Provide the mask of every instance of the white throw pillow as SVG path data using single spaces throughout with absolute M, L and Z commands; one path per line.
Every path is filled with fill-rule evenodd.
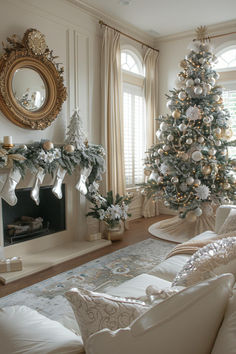
M 216 241 L 209 244 L 201 248 L 191 256 L 182 269 L 176 276 L 173 281 L 172 286 L 190 286 L 198 282 L 208 278 L 214 275 L 217 275 L 225 273 L 233 273 L 236 277 L 236 237 L 228 237 Z
M 235 279 L 232 274 L 226 274 L 207 280 L 192 287 L 187 288 L 157 305 L 152 307 L 132 323 L 129 327 L 115 331 L 106 330 L 102 330 L 90 336 L 87 345 L 87 354 L 158 354 L 209 354 L 211 350 L 224 314 L 225 308 L 232 290 Z
M 231 209 L 229 214 L 225 220 L 223 224 L 219 230 L 218 234 L 222 234 L 236 231 L 236 209 Z
M 59 322 L 51 320 L 32 309 L 25 306 L 11 306 L 0 309 L 0 353 L 5 354 L 32 354 L 30 353 L 39 354 L 75 354 L 84 353 L 84 350 L 81 337 L 76 335 L 61 324 Z
M 217 336 L 213 349 L 212 354 L 235 354 L 236 352 L 236 290 L 234 290 L 233 296 L 230 298 L 228 304 L 227 309 L 225 313 L 224 319 Z
M 85 345 L 87 340 L 90 335 L 102 329 L 107 328 L 111 330 L 114 330 L 128 326 L 132 321 L 149 309 L 149 306 L 143 302 L 135 299 L 130 299 L 111 296 L 106 294 L 93 292 L 88 290 L 74 288 L 64 294 L 71 305 L 78 323 L 83 341 Z

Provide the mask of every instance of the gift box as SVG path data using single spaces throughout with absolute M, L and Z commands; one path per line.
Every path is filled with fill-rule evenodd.
M 4 258 L 0 259 L 0 273 L 11 272 L 18 271 L 22 270 L 22 259 L 19 257 L 13 257 L 11 258 Z

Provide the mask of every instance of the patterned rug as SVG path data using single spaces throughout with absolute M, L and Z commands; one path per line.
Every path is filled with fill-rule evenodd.
M 106 288 L 112 286 L 116 286 L 142 273 L 146 273 L 152 270 L 152 268 L 163 260 L 165 256 L 176 245 L 166 241 L 151 239 L 143 241 L 119 250 L 112 253 L 60 274 L 2 298 L 0 298 L 0 307 L 15 305 L 26 305 L 34 309 L 48 317 L 63 323 L 65 326 L 70 327 L 65 323 L 61 319 L 66 316 L 72 316 L 72 311 L 64 295 L 66 291 L 74 287 L 83 287 L 90 290 L 95 290 L 101 292 L 105 292 Z

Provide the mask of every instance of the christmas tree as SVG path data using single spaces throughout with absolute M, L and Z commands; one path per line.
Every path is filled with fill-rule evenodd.
M 159 127 L 157 133 L 158 143 L 149 149 L 145 163 L 145 174 L 150 176 L 143 190 L 147 195 L 164 201 L 165 206 L 178 211 L 181 218 L 187 217 L 188 221 L 195 221 L 202 213 L 202 209 L 207 206 L 209 211 L 213 205 L 224 204 L 235 199 L 235 178 L 232 171 L 232 161 L 228 156 L 227 148 L 230 144 L 229 140 L 232 136 L 229 119 L 229 112 L 223 107 L 222 92 L 222 87 L 216 84 L 219 74 L 212 68 L 216 58 L 212 52 L 210 44 L 205 40 L 193 42 L 192 48 L 188 55 L 179 63 L 182 69 L 178 75 L 178 87 L 169 92 L 167 106 L 170 110 L 170 114 L 158 117 Z
M 80 109 L 76 108 L 70 120 L 68 127 L 67 136 L 65 142 L 65 144 L 69 144 L 74 146 L 74 147 L 78 149 L 82 147 L 80 146 L 83 146 L 86 139 L 85 133 L 84 132 L 82 128 L 82 122 L 81 118 L 79 114 L 79 110 Z

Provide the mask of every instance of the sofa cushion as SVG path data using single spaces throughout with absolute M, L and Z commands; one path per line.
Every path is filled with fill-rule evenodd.
M 114 330 L 128 326 L 132 321 L 149 309 L 150 306 L 147 305 L 143 302 L 132 299 L 111 296 L 106 294 L 98 293 L 83 289 L 74 288 L 66 292 L 65 295 L 71 305 L 78 323 L 85 347 L 88 337 L 92 334 L 104 328 Z
M 225 311 L 224 319 L 217 336 L 213 349 L 212 354 L 235 354 L 236 352 L 236 288 L 233 293 L 233 295 L 229 300 L 226 312 Z
M 171 282 L 165 280 L 155 276 L 143 273 L 144 274 L 142 274 L 131 279 L 127 281 L 116 287 L 110 287 L 106 288 L 105 292 L 108 294 L 116 296 L 137 298 L 146 296 L 146 288 L 150 285 L 152 285 L 160 289 L 163 289 L 171 287 Z
M 163 261 L 159 264 L 153 268 L 150 274 L 166 280 L 170 282 L 172 282 L 176 275 L 183 267 L 190 257 L 189 255 L 185 255 L 180 254 L 182 255 L 177 255 L 169 258 Z
M 201 248 L 191 256 L 182 269 L 176 276 L 172 284 L 174 286 L 190 286 L 200 281 L 208 278 L 215 274 L 231 273 L 236 276 L 236 237 L 228 237 L 216 241 L 209 244 Z
M 164 354 L 210 354 L 218 330 L 221 323 L 227 302 L 235 279 L 232 274 L 225 274 L 208 280 L 191 287 L 183 290 L 159 304 L 154 306 L 132 323 L 129 327 L 115 331 L 103 330 L 89 337 L 87 345 L 87 354 L 144 354 L 142 353 L 155 354 L 159 353 Z
M 6 354 L 44 354 L 71 354 L 84 353 L 83 345 L 81 338 L 67 329 L 61 324 L 56 321 L 51 320 L 40 314 L 36 311 L 25 306 L 11 306 L 0 309 L 0 343 L 1 347 L 0 352 Z

